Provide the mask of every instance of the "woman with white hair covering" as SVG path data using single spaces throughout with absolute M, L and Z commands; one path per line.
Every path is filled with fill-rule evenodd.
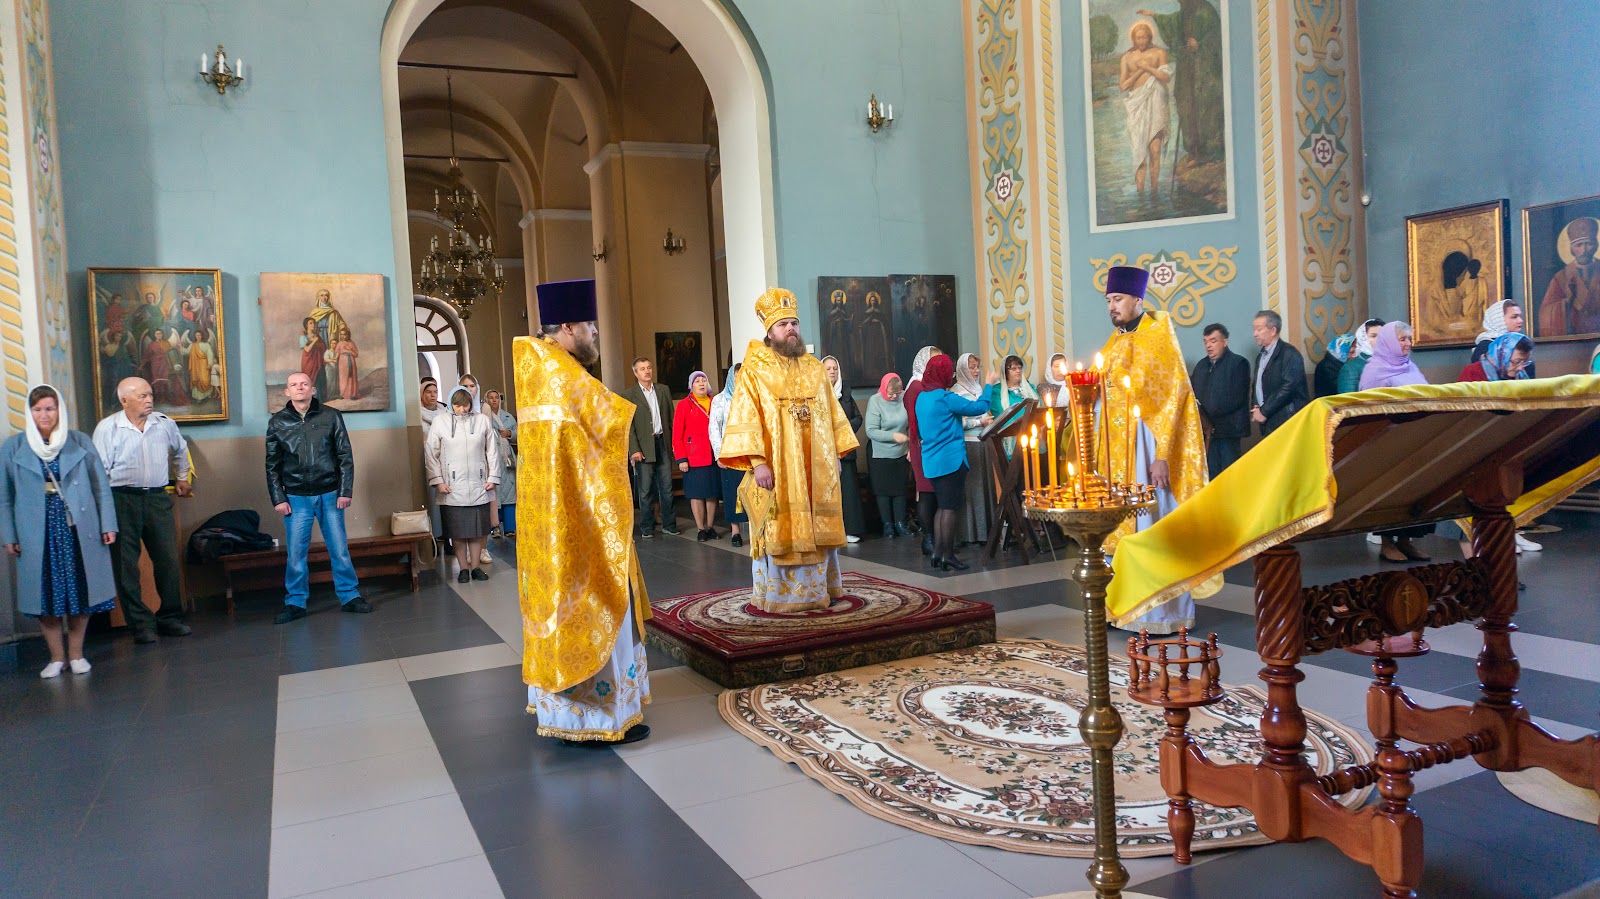
M 967 416 L 962 419 L 963 435 L 969 472 L 965 485 L 965 498 L 962 529 L 965 542 L 972 544 L 982 544 L 988 542 L 990 523 L 993 517 L 993 493 L 990 487 L 989 467 L 985 450 L 980 437 L 984 428 L 993 421 L 992 413 L 979 416 Z M 986 391 L 981 379 L 983 372 L 979 358 L 974 353 L 965 353 L 958 358 L 955 368 L 955 384 L 952 392 L 968 400 L 999 396 L 997 391 Z

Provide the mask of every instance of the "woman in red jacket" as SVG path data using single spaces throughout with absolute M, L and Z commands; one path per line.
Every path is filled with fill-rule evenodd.
M 711 397 L 708 376 L 697 370 L 689 378 L 690 395 L 678 403 L 674 415 L 672 442 L 675 458 L 683 475 L 683 492 L 690 503 L 697 530 L 697 541 L 720 538 L 714 526 L 718 500 L 721 494 L 721 480 L 709 434 Z
M 1465 366 L 1458 380 L 1464 382 L 1527 379 L 1529 375 L 1527 369 L 1532 360 L 1534 345 L 1530 338 L 1520 333 L 1510 332 L 1492 340 L 1482 358 Z

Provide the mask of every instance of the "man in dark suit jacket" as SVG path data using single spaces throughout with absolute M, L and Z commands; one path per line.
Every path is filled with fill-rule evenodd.
M 638 537 L 649 538 L 654 536 L 655 518 L 651 505 L 652 498 L 658 501 L 663 529 L 668 534 L 679 535 L 673 504 L 671 435 L 673 431 L 673 405 L 669 390 L 653 381 L 653 362 L 641 356 L 633 362 L 632 369 L 638 385 L 623 390 L 620 395 L 634 404 L 636 408 L 629 434 L 629 457 L 636 503 L 636 526 Z
M 1214 478 L 1241 456 L 1241 440 L 1250 434 L 1250 363 L 1228 348 L 1229 331 L 1221 323 L 1211 323 L 1204 328 L 1205 358 L 1198 361 L 1191 374 L 1192 387 L 1204 421 L 1209 427 L 1209 439 L 1207 443 L 1207 460 L 1209 475 Z
M 1291 343 L 1279 339 L 1282 326 L 1281 316 L 1273 310 L 1262 310 L 1253 319 L 1253 336 L 1260 349 L 1253 374 L 1253 406 L 1250 419 L 1261 425 L 1262 436 L 1267 436 L 1310 402 L 1303 356 Z

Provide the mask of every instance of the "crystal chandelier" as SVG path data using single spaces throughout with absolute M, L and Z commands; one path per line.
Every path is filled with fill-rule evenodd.
M 473 222 L 481 232 L 489 230 L 478 213 L 479 198 L 477 192 L 466 187 L 456 154 L 453 109 L 453 89 L 447 72 L 447 107 L 449 111 L 451 150 L 449 169 L 450 186 L 441 203 L 441 192 L 435 189 L 433 213 L 451 222 L 451 233 L 446 246 L 441 249 L 437 236 L 431 238 L 430 249 L 419 265 L 415 284 L 423 293 L 446 300 L 454 306 L 463 320 L 470 318 L 472 303 L 487 296 L 497 296 L 505 287 L 504 272 L 494 258 L 492 237 L 486 233 L 479 240 L 467 230 L 468 221 Z

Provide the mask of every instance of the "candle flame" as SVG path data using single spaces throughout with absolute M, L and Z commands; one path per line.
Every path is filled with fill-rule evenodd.
M 1133 407 L 1133 416 L 1136 420 L 1141 418 L 1141 413 L 1140 408 L 1136 403 Z
M 1094 361 L 1093 368 L 1097 371 L 1103 370 L 1104 364 L 1104 358 L 1101 353 L 1097 352 L 1094 357 Z
M 1084 369 L 1083 363 L 1080 361 L 1075 363 L 1076 367 L 1076 371 L 1082 372 Z
M 1122 385 L 1126 391 L 1131 389 L 1131 376 L 1125 374 L 1122 380 Z
M 1068 470 L 1069 478 L 1075 477 L 1076 474 L 1074 462 L 1068 462 L 1067 465 Z

